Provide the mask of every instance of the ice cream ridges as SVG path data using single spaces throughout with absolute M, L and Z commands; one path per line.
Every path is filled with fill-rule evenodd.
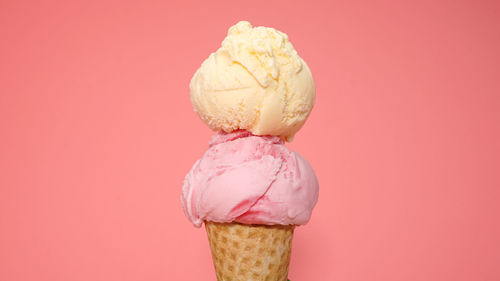
M 218 280 L 287 280 L 291 243 L 294 227 L 308 222 L 318 197 L 318 181 L 310 164 L 300 155 L 287 149 L 283 142 L 290 141 L 303 125 L 313 108 L 315 97 L 315 88 L 311 73 L 305 62 L 300 58 L 285 34 L 272 28 L 251 26 L 248 22 L 242 21 L 231 27 L 220 48 L 206 59 L 193 77 L 190 84 L 191 102 L 196 113 L 209 127 L 217 132 L 209 143 L 209 147 L 201 159 L 196 162 L 185 178 L 181 198 L 183 208 L 186 215 L 195 226 L 199 227 L 205 222 Z

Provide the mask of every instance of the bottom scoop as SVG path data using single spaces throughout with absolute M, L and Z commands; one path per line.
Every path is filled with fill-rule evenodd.
M 290 152 L 279 137 L 267 136 L 255 136 L 245 130 L 229 133 L 222 132 L 215 134 L 209 144 L 209 148 L 200 160 L 196 162 L 185 178 L 181 198 L 184 211 L 187 216 L 195 226 L 200 227 L 203 221 L 224 222 L 237 222 L 246 224 L 283 225 L 302 225 L 308 222 L 318 197 L 318 183 L 317 178 L 310 164 L 301 156 L 294 152 Z

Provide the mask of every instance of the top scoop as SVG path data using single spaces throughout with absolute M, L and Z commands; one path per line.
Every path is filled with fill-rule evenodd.
M 209 56 L 202 64 L 193 77 L 190 84 L 191 102 L 195 111 L 203 121 L 212 129 L 218 131 L 232 132 L 240 129 L 249 131 L 255 135 L 269 135 L 278 136 L 289 142 L 305 122 L 313 107 L 315 99 L 315 87 L 312 75 L 307 65 L 299 56 L 285 34 L 272 28 L 262 27 L 252 27 L 249 22 L 241 21 L 229 29 L 228 34 L 217 51 Z

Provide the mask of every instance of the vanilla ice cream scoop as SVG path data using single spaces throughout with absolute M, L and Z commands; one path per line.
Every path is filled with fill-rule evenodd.
M 299 56 L 285 34 L 272 28 L 262 27 L 252 27 L 249 22 L 241 21 L 229 29 L 228 34 L 219 49 L 205 60 L 192 78 L 190 85 L 191 103 L 199 116 L 212 130 L 230 132 L 241 129 L 249 131 L 255 135 L 269 135 L 278 136 L 287 141 L 291 141 L 296 132 L 301 128 L 312 110 L 315 99 L 315 87 L 312 75 L 307 65 Z

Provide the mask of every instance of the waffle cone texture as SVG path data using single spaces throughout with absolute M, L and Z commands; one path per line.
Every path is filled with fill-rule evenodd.
M 287 281 L 294 227 L 293 225 L 250 225 L 235 223 L 217 223 L 206 221 L 205 225 L 210 246 L 214 265 L 218 281 Z

